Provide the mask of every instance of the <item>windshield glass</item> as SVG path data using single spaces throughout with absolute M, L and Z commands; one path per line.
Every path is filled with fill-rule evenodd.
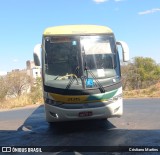
M 51 37 L 53 36 L 44 37 L 44 43 L 43 41 L 44 46 L 43 51 L 43 61 L 44 81 L 44 85 L 57 88 L 68 89 L 83 89 L 88 87 L 87 85 L 86 82 L 88 78 L 91 78 L 92 85 L 90 87 L 98 87 L 101 85 L 109 85 L 111 80 L 109 80 L 119 74 L 115 69 L 118 63 L 119 58 L 116 58 L 116 49 L 114 37 L 113 35 L 104 35 L 100 36 L 98 35 L 96 36 L 63 36 Z M 98 86 L 95 81 L 97 81 L 98 79 Z
M 116 66 L 116 49 L 115 42 L 113 36 L 109 36 L 104 35 L 106 36 L 85 36 L 81 37 L 82 50 L 83 54 L 83 59 L 84 65 L 87 70 L 91 70 L 93 74 L 94 74 L 96 78 L 107 78 L 115 76 L 116 74 L 115 70 Z M 89 74 L 88 76 L 90 76 Z
M 45 81 L 46 85 L 49 85 L 55 87 L 66 88 L 70 88 L 71 83 L 73 85 L 71 86 L 75 88 L 73 89 L 78 89 L 82 88 L 79 72 L 79 55 L 80 51 L 79 42 L 77 38 L 75 37 L 46 37 L 45 40 Z

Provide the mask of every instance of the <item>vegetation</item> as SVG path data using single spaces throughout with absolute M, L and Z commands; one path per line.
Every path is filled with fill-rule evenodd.
M 7 94 L 9 87 L 7 83 L 7 81 L 5 77 L 0 77 L 0 101 L 3 101 L 5 98 Z
M 133 60 L 128 63 L 122 63 L 121 66 L 122 77 L 122 81 L 124 92 L 124 97 L 130 98 L 141 97 L 160 97 L 160 66 L 152 59 L 150 58 L 136 57 Z M 16 107 L 20 107 L 33 104 L 42 104 L 43 102 L 42 91 L 41 78 L 33 79 L 30 77 L 24 72 L 12 72 L 3 77 L 0 77 L 0 109 L 8 109 Z
M 37 78 L 34 84 L 32 85 L 30 94 L 29 95 L 29 96 L 31 100 L 30 104 L 31 103 L 35 104 L 42 103 L 43 103 L 42 95 L 43 89 L 42 91 L 42 86 L 41 82 L 42 84 L 42 79 L 41 78 Z
M 150 58 L 136 57 L 135 57 L 132 62 L 130 62 L 126 64 L 122 64 L 122 71 L 123 85 L 123 89 L 126 90 L 130 90 L 145 89 L 159 82 L 160 80 L 160 66 L 157 64 L 156 64 L 154 60 Z
M 33 79 L 30 77 L 24 72 L 11 72 L 13 73 L 9 73 L 7 76 L 3 77 L 0 78 L 0 83 L 1 87 L 0 92 L 0 109 L 8 109 L 18 107 L 20 107 L 33 104 L 41 104 L 43 103 L 42 92 L 41 78 Z
M 160 97 L 160 82 L 156 84 L 149 87 L 150 88 L 143 89 L 139 89 L 127 91 L 124 90 L 123 95 L 125 98 L 141 98 L 156 97 Z
M 122 81 L 124 92 L 124 97 L 130 98 L 141 97 L 160 97 L 160 65 L 156 64 L 156 62 L 152 59 L 151 58 L 135 57 L 132 61 L 126 64 L 122 64 L 121 68 L 122 74 Z

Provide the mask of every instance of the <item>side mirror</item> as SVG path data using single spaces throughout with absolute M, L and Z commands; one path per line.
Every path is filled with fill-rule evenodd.
M 34 53 L 33 54 L 35 66 L 40 66 L 41 64 L 41 44 L 37 44 L 34 48 Z
M 123 41 L 117 41 L 116 44 L 121 46 L 122 48 L 123 58 L 124 63 L 125 62 L 129 61 L 129 49 L 127 44 Z

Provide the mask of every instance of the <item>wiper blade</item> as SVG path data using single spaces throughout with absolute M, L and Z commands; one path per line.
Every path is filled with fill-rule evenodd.
M 69 89 L 73 83 L 76 78 L 77 84 L 78 86 L 79 84 L 79 83 L 76 75 L 72 74 L 73 75 L 69 77 L 71 77 L 69 82 L 67 86 L 66 85 L 66 89 Z
M 99 88 L 101 92 L 101 93 L 105 93 L 105 89 L 104 88 L 96 77 L 91 70 L 88 69 L 88 67 L 85 67 L 85 69 L 87 73 L 88 76 L 88 73 L 89 72 L 93 78 L 99 86 Z M 87 79 L 88 77 L 87 75 Z
M 76 78 L 77 84 L 78 86 L 79 84 L 78 79 L 76 75 L 74 74 L 70 74 L 71 76 L 69 77 L 71 77 L 69 82 L 66 87 L 66 89 L 69 89 L 73 83 Z M 79 70 L 79 66 L 75 69 L 75 73 Z
M 99 86 L 100 91 L 101 93 L 105 93 L 105 89 L 104 88 L 96 77 L 91 70 L 88 69 L 85 57 L 86 57 L 85 51 L 83 46 L 84 56 L 84 58 L 83 59 L 85 60 L 84 67 L 85 72 L 86 70 L 87 79 L 88 77 L 88 71 L 90 73 L 93 78 Z

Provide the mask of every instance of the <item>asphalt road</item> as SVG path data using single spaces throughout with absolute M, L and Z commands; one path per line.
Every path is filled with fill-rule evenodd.
M 42 105 L 28 108 L 21 108 L 16 110 L 4 111 L 0 111 L 0 146 L 160 146 L 160 99 L 125 99 L 124 102 L 124 115 L 120 118 L 111 118 L 107 120 L 102 120 L 82 121 L 61 123 L 58 125 L 53 125 L 51 126 L 45 121 L 44 108 Z

